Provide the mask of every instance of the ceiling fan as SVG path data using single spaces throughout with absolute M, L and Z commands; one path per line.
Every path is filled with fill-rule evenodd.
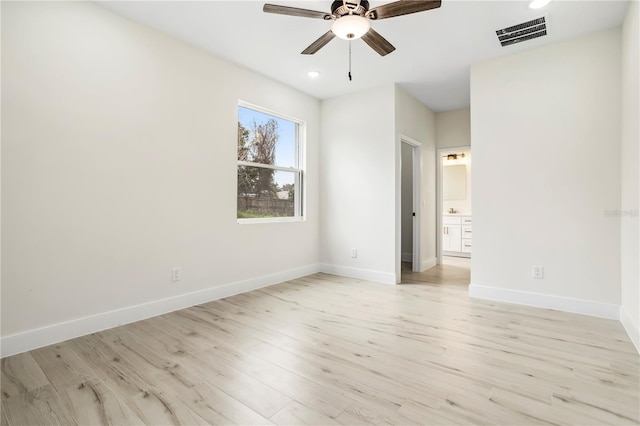
M 322 19 L 329 21 L 333 21 L 331 29 L 306 48 L 301 54 L 313 55 L 332 40 L 335 36 L 347 40 L 353 40 L 361 38 L 375 51 L 382 56 L 386 55 L 394 51 L 396 48 L 370 26 L 370 21 L 383 19 L 431 10 L 441 6 L 441 0 L 400 0 L 369 9 L 369 0 L 337 0 L 332 3 L 330 13 L 293 7 L 270 4 L 264 4 L 263 12 L 302 17 Z

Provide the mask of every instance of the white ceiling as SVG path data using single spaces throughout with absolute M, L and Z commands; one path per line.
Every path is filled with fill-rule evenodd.
M 347 79 L 349 42 L 336 38 L 313 56 L 301 55 L 301 51 L 330 28 L 330 21 L 262 13 L 263 1 L 98 1 L 104 7 L 231 61 L 285 83 L 320 99 L 324 99 L 389 83 L 397 83 L 434 111 L 446 111 L 469 106 L 469 72 L 471 64 L 491 58 L 510 54 L 621 25 L 628 6 L 628 1 L 605 0 L 599 1 L 578 1 L 556 0 L 542 10 L 529 10 L 527 1 L 512 0 L 498 1 L 475 1 L 443 0 L 440 9 L 373 22 L 372 26 L 396 47 L 396 51 L 382 58 L 360 40 L 353 41 L 352 82 Z M 503 48 L 497 41 L 495 30 L 533 19 L 547 14 L 550 28 L 548 36 Z M 272 3 L 329 12 L 331 1 L 294 1 L 268 0 Z M 307 76 L 309 70 L 318 70 L 321 74 L 315 81 Z M 390 1 L 370 1 L 372 8 Z

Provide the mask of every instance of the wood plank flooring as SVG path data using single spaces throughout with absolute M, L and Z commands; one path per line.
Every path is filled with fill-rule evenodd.
M 402 284 L 418 284 L 422 283 L 443 284 L 458 284 L 468 286 L 470 282 L 470 270 L 471 258 L 463 258 L 444 256 L 442 264 L 431 268 L 422 272 L 412 272 L 410 262 L 402 262 Z
M 468 268 L 444 264 L 422 274 L 407 272 L 402 280 L 409 285 L 387 286 L 322 273 L 101 332 L 2 359 L 1 425 L 194 424 L 364 425 L 371 424 L 503 424 L 516 425 L 551 424 L 639 424 L 640 359 L 619 322 L 520 306 L 471 300 L 467 297 Z

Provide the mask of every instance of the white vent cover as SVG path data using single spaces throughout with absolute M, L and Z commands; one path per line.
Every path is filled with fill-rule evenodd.
M 547 21 L 545 16 L 523 23 L 495 31 L 499 41 L 503 47 L 529 40 L 547 35 Z

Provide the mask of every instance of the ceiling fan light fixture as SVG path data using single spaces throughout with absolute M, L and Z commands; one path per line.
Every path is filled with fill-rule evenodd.
M 338 37 L 345 40 L 354 40 L 360 38 L 370 30 L 370 23 L 368 19 L 357 15 L 346 15 L 335 20 L 332 25 L 331 31 Z

